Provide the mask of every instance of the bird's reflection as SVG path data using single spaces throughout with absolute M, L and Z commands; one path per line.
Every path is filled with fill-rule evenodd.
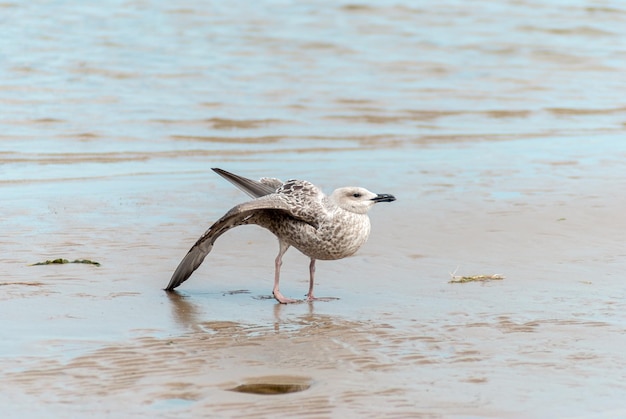
M 200 317 L 201 311 L 198 306 L 190 302 L 190 298 L 176 291 L 165 292 L 171 303 L 171 307 L 173 318 L 180 327 L 193 330 L 200 330 L 199 324 L 201 320 Z
M 318 321 L 322 316 L 316 314 L 315 307 L 316 301 L 303 301 L 297 304 L 282 304 L 277 302 L 272 305 L 273 322 L 262 324 L 258 321 L 258 314 L 251 307 L 250 314 L 250 322 L 245 321 L 238 325 L 245 329 L 254 329 L 257 333 L 261 329 L 271 330 L 275 333 L 289 333 Z M 194 303 L 192 297 L 176 291 L 171 291 L 166 293 L 170 303 L 173 320 L 181 329 L 198 332 L 206 331 L 207 324 L 217 321 L 222 322 L 226 319 L 210 319 L 200 305 Z M 256 302 L 265 306 L 268 299 L 264 296 L 253 297 Z M 234 323 L 239 323 L 238 318 Z
M 295 306 L 292 304 L 288 305 L 279 303 L 276 303 L 273 308 L 274 320 L 274 331 L 278 333 L 281 331 L 281 325 L 290 325 L 289 329 L 293 329 L 293 320 L 288 320 L 284 318 L 286 312 Z M 304 301 L 301 303 L 297 304 L 297 306 L 306 305 L 308 313 L 303 317 L 312 317 L 315 312 L 315 303 L 312 301 Z

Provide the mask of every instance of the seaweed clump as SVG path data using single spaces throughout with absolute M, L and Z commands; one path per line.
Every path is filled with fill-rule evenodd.
M 69 259 L 58 258 L 58 259 L 51 260 L 47 260 L 43 262 L 42 262 L 35 263 L 29 266 L 33 266 L 47 265 L 56 264 L 66 264 L 70 263 L 89 264 L 97 266 L 101 266 L 102 265 L 98 262 L 86 259 L 78 259 L 71 261 L 67 260 Z

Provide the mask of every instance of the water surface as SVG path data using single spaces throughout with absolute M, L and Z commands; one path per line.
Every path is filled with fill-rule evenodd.
M 626 87 L 626 7 L 614 2 L 513 1 L 375 2 L 200 2 L 192 0 L 170 4 L 109 0 L 97 3 L 4 2 L 0 7 L 3 30 L 0 66 L 0 186 L 4 219 L 0 229 L 1 265 L 0 399 L 8 417 L 93 416 L 167 417 L 194 416 L 249 417 L 611 417 L 624 415 L 626 322 L 622 274 L 626 270 L 625 229 Z M 209 170 L 215 166 L 251 177 L 305 178 L 328 190 L 354 183 L 399 200 L 372 210 L 372 238 L 354 258 L 318 264 L 318 293 L 339 301 L 282 306 L 269 299 L 277 244 L 269 233 L 249 226 L 225 234 L 204 264 L 175 296 L 162 291 L 177 263 L 209 224 L 246 197 Z M 306 391 L 261 397 L 227 390 L 266 377 L 301 377 L 312 385 Z M 292 249 L 285 258 L 282 291 L 291 297 L 306 293 L 307 259 Z M 502 274 L 504 281 L 449 285 L 451 271 L 460 274 Z M 29 266 L 35 262 L 57 258 L 97 260 L 101 265 Z

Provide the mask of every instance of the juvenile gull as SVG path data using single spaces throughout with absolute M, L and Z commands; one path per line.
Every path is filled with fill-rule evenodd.
M 370 222 L 366 212 L 377 202 L 394 202 L 395 196 L 387 194 L 376 194 L 360 187 L 345 187 L 337 189 L 328 197 L 320 189 L 308 181 L 292 180 L 285 182 L 272 178 L 263 178 L 257 182 L 214 167 L 214 171 L 251 196 L 253 200 L 235 206 L 209 228 L 198 240 L 179 264 L 165 290 L 170 291 L 182 284 L 199 266 L 211 250 L 217 238 L 232 228 L 240 225 L 255 224 L 268 229 L 279 239 L 279 253 L 275 260 L 275 272 L 273 292 L 275 299 L 284 304 L 299 301 L 284 297 L 279 290 L 280 270 L 283 256 L 291 245 L 310 258 L 309 272 L 310 276 L 309 289 L 306 295 L 308 301 L 316 300 L 313 291 L 316 260 L 332 260 L 339 259 L 352 255 L 367 241 L 370 231 Z

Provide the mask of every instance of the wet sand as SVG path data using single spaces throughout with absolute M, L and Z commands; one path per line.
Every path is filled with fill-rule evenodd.
M 624 295 L 626 204 L 624 121 L 624 7 L 529 1 L 416 4 L 250 3 L 246 9 L 191 0 L 184 4 L 11 2 L 0 5 L 7 18 L 0 90 L 0 179 L 3 221 L 0 225 L 0 400 L 4 417 L 489 417 L 617 417 L 626 415 L 626 321 Z M 247 197 L 210 171 L 215 166 L 251 177 L 305 178 L 329 192 L 336 187 L 358 184 L 378 193 L 393 193 L 398 201 L 373 208 L 371 240 L 351 259 L 318 263 L 316 292 L 339 300 L 282 306 L 270 297 L 277 244 L 271 234 L 254 227 L 236 229 L 223 236 L 200 269 L 172 296 L 162 291 L 182 256 L 212 222 Z M 281 290 L 291 298 L 306 294 L 308 261 L 292 249 L 285 255 Z M 451 275 L 504 275 L 504 280 L 459 284 L 449 283 Z M 58 258 L 95 260 L 102 266 L 75 264 L 36 266 L 30 264 Z M 267 390 L 302 390 L 285 394 L 250 394 L 233 390 L 263 387 Z
M 72 187 L 49 199 L 36 224 L 22 224 L 22 235 L 12 238 L 13 260 L 4 261 L 10 269 L 2 284 L 4 328 L 1 393 L 13 416 L 29 413 L 109 416 L 119 412 L 133 416 L 175 417 L 183 414 L 248 417 L 285 415 L 309 417 L 349 416 L 370 417 L 458 416 L 498 417 L 619 415 L 623 412 L 625 323 L 622 278 L 626 262 L 622 238 L 625 200 L 604 185 L 626 154 L 599 159 L 597 164 L 561 164 L 562 158 L 519 162 L 520 171 L 546 171 L 537 181 L 514 175 L 517 165 L 509 164 L 509 171 L 494 166 L 502 153 L 517 152 L 511 144 L 488 145 L 496 155 L 492 163 L 470 169 L 490 174 L 481 182 L 465 182 L 460 190 L 458 165 L 423 164 L 419 174 L 398 150 L 393 183 L 384 178 L 365 182 L 370 189 L 397 194 L 398 202 L 372 210 L 373 230 L 370 241 L 356 256 L 342 261 L 319 263 L 317 285 L 320 295 L 338 297 L 337 301 L 281 306 L 269 298 L 276 243 L 270 233 L 254 227 L 240 228 L 223 237 L 205 263 L 174 296 L 161 291 L 177 263 L 212 218 L 246 197 L 214 175 L 192 173 L 162 184 L 150 176 L 134 184 L 122 178 L 74 183 L 76 189 L 91 185 L 93 193 L 70 199 Z M 310 388 L 302 392 L 267 396 L 228 391 L 248 380 L 268 376 L 296 376 L 311 382 Z M 306 293 L 307 259 L 289 251 L 284 264 L 284 293 L 294 297 Z M 97 259 L 103 266 L 73 265 L 26 266 L 33 262 L 61 256 Z M 503 274 L 505 280 L 482 283 L 449 284 L 454 270 L 459 274 Z M 477 144 L 449 154 L 450 159 L 482 155 Z M 243 161 L 236 170 L 261 175 L 266 170 Z M 112 197 L 101 191 L 109 181 L 125 192 Z M 340 171 L 319 175 L 328 190 Z M 203 185 L 180 205 L 189 185 Z M 363 160 L 376 159 L 378 153 L 362 153 Z M 606 171 L 599 182 L 590 175 Z M 495 191 L 523 191 L 515 194 Z

